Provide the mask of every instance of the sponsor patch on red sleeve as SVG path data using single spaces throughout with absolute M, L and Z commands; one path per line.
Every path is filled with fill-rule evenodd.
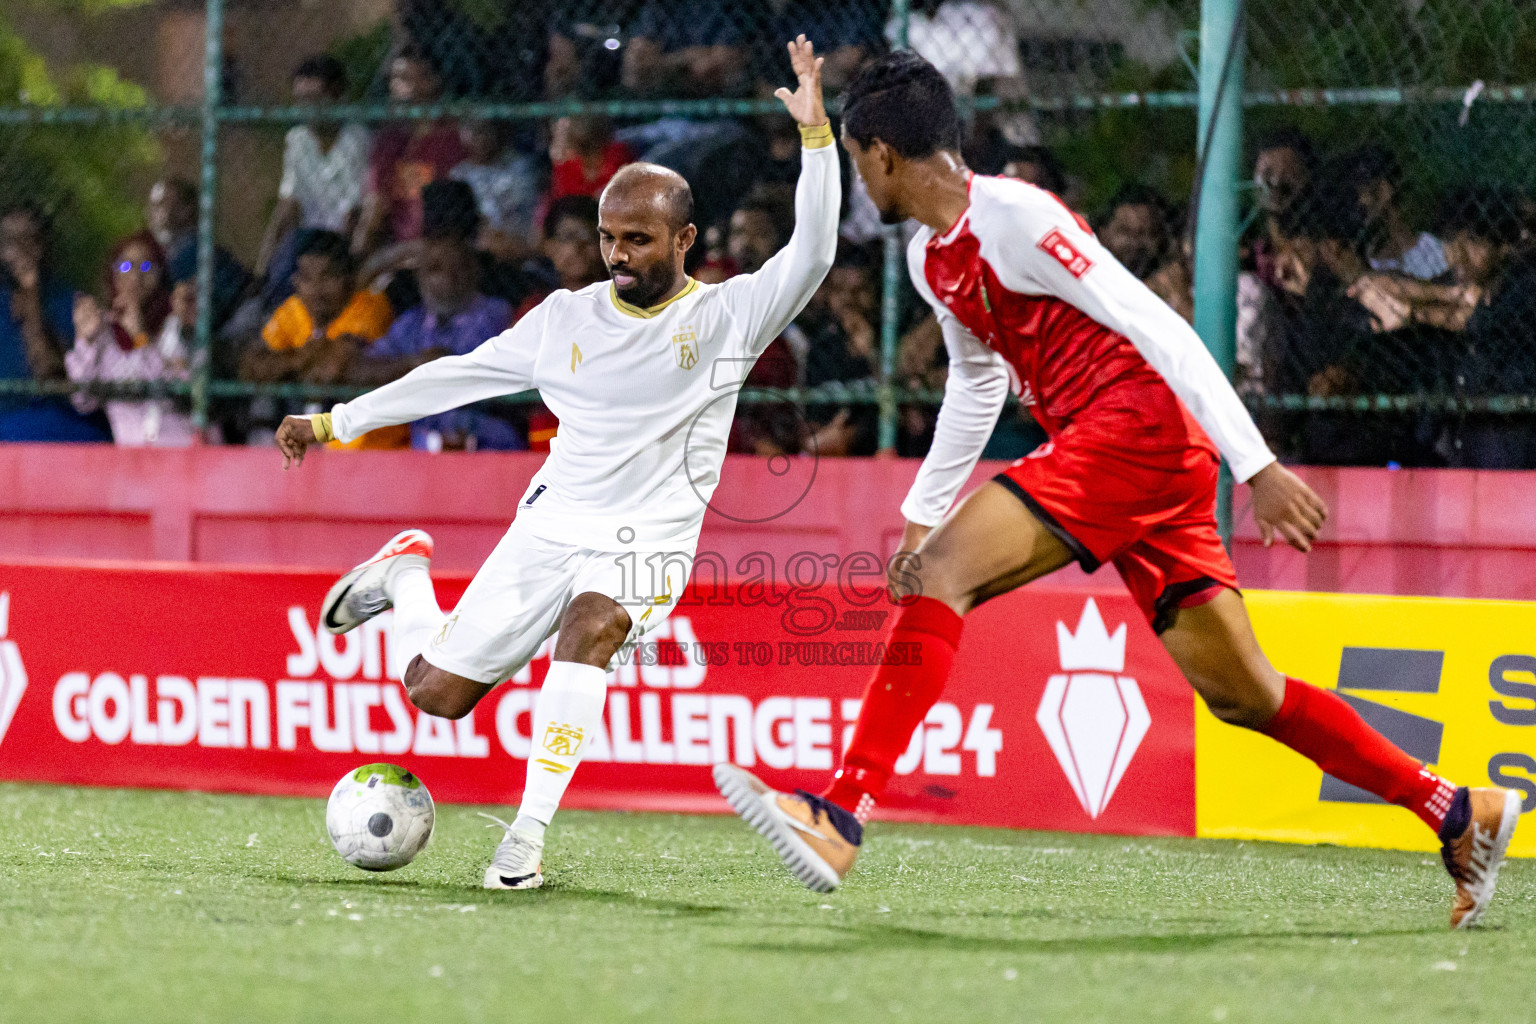
M 1037 247 L 1061 263 L 1066 270 L 1076 278 L 1081 278 L 1093 265 L 1092 261 L 1080 253 L 1072 243 L 1057 229 L 1053 229 L 1038 242 Z

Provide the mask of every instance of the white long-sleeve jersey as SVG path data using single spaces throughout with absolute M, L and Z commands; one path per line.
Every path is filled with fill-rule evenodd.
M 757 272 L 710 285 L 691 280 L 679 294 L 661 305 L 644 310 L 621 301 L 608 282 L 553 294 L 509 329 L 466 355 L 437 359 L 374 391 L 332 409 L 332 427 L 344 442 L 380 426 L 403 423 L 477 401 L 534 388 L 561 423 L 548 456 L 519 504 L 517 519 L 544 539 L 595 549 L 692 550 L 718 479 L 741 384 L 757 358 L 803 308 L 829 272 L 835 254 L 840 198 L 839 165 L 829 130 L 807 133 L 795 203 L 796 223 L 790 242 Z
M 942 237 L 924 226 L 908 247 L 909 272 L 916 289 L 936 311 L 951 365 L 933 442 L 901 510 L 908 522 L 935 526 L 951 507 L 991 434 L 1009 388 L 1015 389 L 1050 436 L 1102 409 L 1130 403 L 1145 409 L 1168 409 L 1157 429 L 1126 440 L 1127 444 L 1213 447 L 1226 458 L 1237 481 L 1244 482 L 1275 459 L 1237 395 L 1193 329 L 1100 245 L 1087 224 L 1050 193 L 1010 178 L 972 177 L 969 208 Z

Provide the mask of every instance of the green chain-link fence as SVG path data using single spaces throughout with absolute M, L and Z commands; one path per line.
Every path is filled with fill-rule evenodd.
M 1165 298 L 1193 319 L 1196 258 L 1186 240 L 1196 168 L 1199 0 L 766 0 L 728 4 L 695 0 L 212 0 L 20 0 L 0 14 L 0 204 L 31 203 L 51 218 L 52 275 L 108 304 L 123 239 L 145 225 L 149 205 L 176 276 L 191 279 L 168 307 L 183 315 L 188 374 L 149 384 L 92 383 L 96 394 L 170 394 L 167 409 L 216 426 L 226 440 L 259 439 L 281 412 L 359 391 L 356 367 L 253 366 L 247 354 L 286 293 L 295 262 L 291 227 L 340 228 L 362 257 L 421 230 L 423 184 L 452 175 L 470 183 L 496 234 L 477 233 L 485 286 L 517 308 L 560 282 L 547 195 L 596 180 L 615 153 L 667 162 L 688 174 L 698 193 L 702 238 L 695 272 L 720 275 L 747 268 L 776 230 L 793 172 L 793 137 L 770 92 L 790 79 L 782 42 L 804 30 L 826 55 L 832 96 L 861 60 L 894 44 L 914 47 L 948 75 L 967 110 L 967 160 L 981 172 L 1018 174 L 1061 191 Z M 1236 266 L 1238 382 L 1278 450 L 1316 462 L 1536 465 L 1525 446 L 1536 355 L 1520 303 L 1536 286 L 1524 260 L 1531 90 L 1522 88 L 1536 44 L 1536 16 L 1514 0 L 1357 0 L 1341 8 L 1297 0 L 1244 11 L 1243 153 L 1234 158 L 1240 181 L 1207 184 L 1239 191 L 1243 241 Z M 786 337 L 782 362 L 756 379 L 742 416 L 747 447 L 923 451 L 944 366 L 935 334 L 905 283 L 897 229 L 883 229 L 853 188 L 843 222 L 842 269 Z M 35 369 L 27 348 L 0 373 L 12 411 L 34 394 L 72 391 L 64 365 Z M 1026 412 L 1008 410 L 989 454 L 1019 455 L 1035 438 Z M 376 263 L 397 309 L 413 300 L 412 253 Z M 296 205 L 280 208 L 286 149 L 303 146 Z M 296 92 L 295 68 L 317 54 L 324 62 L 320 94 Z M 518 431 L 537 433 L 536 408 L 500 411 Z M 67 349 L 75 330 L 57 323 L 55 344 Z

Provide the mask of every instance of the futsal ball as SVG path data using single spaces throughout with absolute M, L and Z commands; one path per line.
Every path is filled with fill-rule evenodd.
M 413 773 L 394 764 L 367 764 L 345 775 L 334 787 L 327 805 L 326 826 L 331 842 L 345 861 L 359 868 L 372 871 L 390 871 L 410 863 L 427 846 L 434 828 L 435 808 L 427 789 Z

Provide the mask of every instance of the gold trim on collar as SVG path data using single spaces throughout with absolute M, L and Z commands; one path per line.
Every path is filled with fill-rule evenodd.
M 689 276 L 688 283 L 677 294 L 657 305 L 647 308 L 638 307 L 619 298 L 615 287 L 610 283 L 610 297 L 613 304 L 620 312 L 632 317 L 646 319 L 653 318 L 667 307 L 697 290 L 699 286 L 699 282 Z

